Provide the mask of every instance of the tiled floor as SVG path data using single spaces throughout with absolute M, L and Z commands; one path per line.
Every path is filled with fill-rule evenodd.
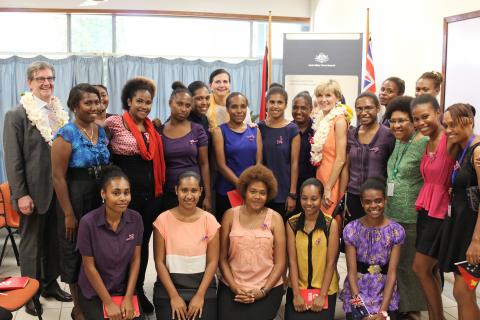
M 73 304 L 71 303 L 62 303 L 52 299 L 48 299 L 40 298 L 44 309 L 43 319 L 50 320 L 64 320 L 71 319 L 70 314 Z M 444 293 L 442 297 L 444 305 L 445 316 L 447 320 L 457 319 L 456 304 L 452 296 L 452 278 L 446 274 Z M 13 275 L 19 275 L 19 268 L 16 264 L 10 245 L 7 250 L 7 255 L 0 267 L 0 276 Z M 147 271 L 147 276 L 145 290 L 151 299 L 153 290 L 153 286 L 156 276 L 155 267 L 151 258 Z M 341 277 L 341 284 L 343 284 L 347 270 L 344 256 L 341 254 L 338 264 L 338 270 Z M 14 320 L 31 320 L 38 319 L 25 313 L 23 307 L 15 313 Z M 345 317 L 341 307 L 341 302 L 337 301 L 336 312 L 336 320 L 344 319 Z M 428 315 L 424 312 L 421 319 L 428 319 Z M 150 315 L 146 320 L 155 320 L 154 315 Z M 64 289 L 68 291 L 68 286 L 64 285 Z M 278 319 L 284 318 L 279 316 Z M 0 239 L 4 238 L 0 236 Z

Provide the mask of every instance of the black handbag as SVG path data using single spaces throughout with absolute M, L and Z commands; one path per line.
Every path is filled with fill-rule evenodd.
M 473 186 L 466 188 L 467 201 L 470 208 L 472 210 L 475 212 L 478 212 L 480 204 L 480 188 L 477 186 Z

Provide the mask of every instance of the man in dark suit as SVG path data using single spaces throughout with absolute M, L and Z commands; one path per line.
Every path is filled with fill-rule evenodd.
M 22 96 L 20 105 L 7 112 L 4 123 L 4 147 L 6 171 L 14 207 L 20 212 L 20 230 L 21 239 L 19 247 L 21 276 L 28 276 L 39 280 L 42 285 L 41 293 L 44 298 L 52 297 L 60 301 L 68 302 L 72 300 L 71 295 L 61 289 L 56 279 L 59 274 L 58 241 L 56 225 L 55 198 L 52 179 L 50 154 L 51 144 L 55 131 L 68 119 L 57 98 L 53 97 L 55 74 L 54 67 L 45 62 L 34 62 L 27 68 L 27 82 L 31 91 Z M 36 316 L 34 305 L 31 300 L 26 306 L 26 312 Z

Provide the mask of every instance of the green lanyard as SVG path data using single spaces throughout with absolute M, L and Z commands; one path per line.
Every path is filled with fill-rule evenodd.
M 395 180 L 398 173 L 398 170 L 400 163 L 402 160 L 408 149 L 412 143 L 416 136 L 418 132 L 415 132 L 412 136 L 408 141 L 405 147 L 400 155 L 397 153 L 397 157 L 394 165 L 392 181 Z

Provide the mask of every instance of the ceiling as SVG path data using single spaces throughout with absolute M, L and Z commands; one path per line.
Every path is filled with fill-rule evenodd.
M 311 0 L 239 0 L 235 1 L 229 0 L 184 0 L 180 1 L 156 0 L 109 0 L 96 6 L 90 7 L 81 7 L 80 4 L 86 0 L 39 0 L 35 1 L 19 0 L 0 0 L 0 8 L 25 8 L 48 9 L 80 9 L 85 8 L 97 10 L 159 10 L 176 11 L 205 12 L 238 14 L 267 15 L 270 10 L 273 16 L 311 17 Z

